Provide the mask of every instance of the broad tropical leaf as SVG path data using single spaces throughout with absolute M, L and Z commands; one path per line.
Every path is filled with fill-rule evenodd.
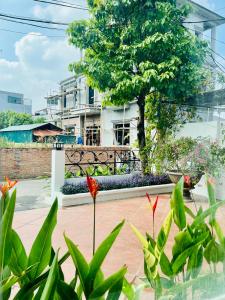
M 25 249 L 21 240 L 17 233 L 13 230 L 12 229 L 11 236 L 11 249 L 12 249 L 11 253 L 10 268 L 14 274 L 14 275 L 18 276 L 22 276 L 23 274 L 23 272 L 25 272 L 27 268 L 28 260 Z
M 164 248 L 166 244 L 170 232 L 172 221 L 173 211 L 171 210 L 167 216 L 161 228 L 156 241 L 155 252 L 155 256 L 156 256 L 159 261 L 160 259 L 161 255 L 164 251 Z
M 173 209 L 174 213 L 174 221 L 180 230 L 184 229 L 186 226 L 186 219 L 184 202 L 183 197 L 183 188 L 184 184 L 183 179 L 182 177 L 179 182 L 176 185 L 173 191 L 171 199 L 171 208 Z
M 30 279 L 34 279 L 42 273 L 49 263 L 51 256 L 51 240 L 53 231 L 56 225 L 57 220 L 57 216 L 58 202 L 56 198 L 50 210 L 48 215 L 45 220 L 32 246 L 29 257 L 28 258 L 28 266 L 34 266 L 29 275 Z
M 59 296 L 60 296 L 62 300 L 79 300 L 79 299 L 76 293 L 72 287 L 64 282 L 65 281 L 59 280 L 58 283 L 57 288 L 57 292 Z
M 126 265 L 120 269 L 120 270 L 109 277 L 100 285 L 92 292 L 88 298 L 90 300 L 97 299 L 100 297 L 101 297 L 109 290 L 119 281 L 121 281 L 124 277 L 124 276 L 127 271 Z
M 121 230 L 123 226 L 125 221 L 123 221 L 117 225 L 113 230 L 100 245 L 96 251 L 92 260 L 90 263 L 88 275 L 86 279 L 86 285 L 88 294 L 90 294 L 93 290 L 94 282 L 97 274 L 101 268 L 101 266 L 105 258 L 112 246 L 114 242 Z
M 8 264 L 11 257 L 11 248 L 10 244 L 11 238 L 11 230 L 13 217 L 15 208 L 16 196 L 16 190 L 14 190 L 12 194 L 5 210 L 2 218 L 0 221 L 0 272 L 4 269 L 4 265 Z M 0 200 L 4 202 L 4 199 Z
M 209 208 L 201 213 L 196 217 L 191 225 L 191 228 L 193 228 L 197 225 L 201 223 L 209 216 L 213 213 L 216 212 L 217 209 L 222 206 L 225 205 L 225 200 L 221 201 L 220 201 L 213 205 Z
M 54 297 L 58 282 L 59 278 L 58 261 L 58 252 L 55 256 L 55 257 L 51 266 L 50 271 L 48 275 L 46 283 L 41 296 L 40 300 L 50 300 L 54 299 Z
M 89 266 L 87 262 L 82 254 L 79 250 L 77 246 L 68 238 L 65 235 L 65 240 L 71 256 L 79 276 L 80 282 L 85 295 L 88 296 L 87 290 L 86 287 L 86 281 L 89 271 Z

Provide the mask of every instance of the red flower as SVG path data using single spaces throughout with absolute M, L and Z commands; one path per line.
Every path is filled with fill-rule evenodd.
M 157 207 L 158 202 L 159 198 L 158 194 L 156 198 L 156 199 L 153 205 L 151 199 L 151 198 L 149 194 L 147 192 L 146 195 L 151 206 L 153 214 L 153 218 L 154 218 L 156 209 Z
M 96 180 L 93 178 L 87 175 L 87 185 L 90 193 L 94 201 L 95 202 L 97 194 L 99 190 L 99 185 L 97 181 L 98 180 Z
M 185 177 L 184 175 L 184 182 L 189 188 L 191 185 L 191 180 L 190 176 L 186 175 Z
M 5 181 L 7 181 L 3 184 L 4 185 L 0 184 L 0 190 L 2 194 L 3 197 L 5 197 L 8 191 L 14 187 L 18 181 L 17 180 L 13 181 L 12 181 L 7 177 L 5 177 Z

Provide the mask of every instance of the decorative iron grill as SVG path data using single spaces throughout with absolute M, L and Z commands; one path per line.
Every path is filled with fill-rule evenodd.
M 121 174 L 121 169 L 124 173 L 128 174 L 132 172 L 141 170 L 141 165 L 140 160 L 136 154 L 133 150 L 77 150 L 73 149 L 75 150 L 70 150 L 66 151 L 66 170 L 74 174 L 79 172 L 81 176 L 84 176 L 89 169 L 89 175 L 93 176 L 95 172 L 99 166 L 106 168 L 110 171 L 111 174 Z M 93 172 L 90 175 L 90 165 Z

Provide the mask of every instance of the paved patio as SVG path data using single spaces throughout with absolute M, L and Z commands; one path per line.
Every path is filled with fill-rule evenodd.
M 127 279 L 132 280 L 137 276 L 143 275 L 143 260 L 142 251 L 140 245 L 129 226 L 129 222 L 133 224 L 144 234 L 146 231 L 151 232 L 152 228 L 151 209 L 145 197 L 141 197 L 133 199 L 117 201 L 113 201 L 97 204 L 96 239 L 98 245 L 103 239 L 121 220 L 126 219 L 126 223 L 103 265 L 103 269 L 107 276 L 118 269 L 125 263 L 128 267 Z M 92 249 L 92 221 L 93 205 L 84 205 L 82 206 L 72 207 L 64 209 L 59 209 L 58 216 L 58 223 L 55 230 L 53 238 L 53 243 L 55 248 L 60 248 L 60 254 L 63 255 L 67 249 L 64 241 L 63 234 L 64 233 L 77 244 L 88 259 L 91 259 Z M 48 212 L 49 208 L 45 208 L 15 213 L 14 222 L 14 227 L 21 237 L 28 251 L 30 249 L 34 239 L 44 219 Z M 156 212 L 156 231 L 158 231 L 163 221 L 169 210 L 169 195 L 161 195 Z M 65 270 L 67 280 L 71 279 L 74 273 L 74 269 L 70 259 L 64 263 L 63 269 Z M 219 214 L 219 220 L 225 225 L 224 215 L 222 207 Z M 170 247 L 174 238 L 170 236 L 168 247 Z M 188 206 L 194 209 L 194 203 L 188 203 Z M 206 207 L 207 203 L 202 206 Z M 173 233 L 177 230 L 174 228 Z

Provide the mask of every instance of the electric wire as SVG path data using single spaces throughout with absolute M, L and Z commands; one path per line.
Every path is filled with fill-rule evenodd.
M 64 35 L 65 36 L 61 35 L 47 35 L 39 33 L 32 33 L 26 32 L 16 31 L 4 28 L 0 28 L 0 31 L 10 32 L 13 33 L 25 35 L 29 35 L 41 37 L 41 36 L 45 36 L 51 38 L 62 38 L 66 36 Z
M 89 9 L 85 7 L 77 6 L 75 5 L 65 4 L 58 2 L 43 0 L 33 0 L 36 2 L 46 3 L 49 4 L 59 6 L 71 8 L 81 10 L 88 11 Z
M 43 23 L 57 25 L 61 25 L 68 26 L 69 24 L 70 23 L 56 22 L 50 20 L 46 20 L 34 18 L 32 18 L 21 16 L 12 15 L 8 14 L 0 13 L 1 18 L 2 17 L 6 17 L 7 18 L 26 21 L 38 23 Z
M 33 24 L 27 22 L 17 21 L 12 19 L 8 19 L 4 17 L 0 17 L 0 19 L 6 21 L 10 22 L 15 23 L 26 25 L 28 25 L 34 27 L 46 29 L 53 30 L 61 31 L 65 31 L 65 29 L 53 27 L 44 26 Z

